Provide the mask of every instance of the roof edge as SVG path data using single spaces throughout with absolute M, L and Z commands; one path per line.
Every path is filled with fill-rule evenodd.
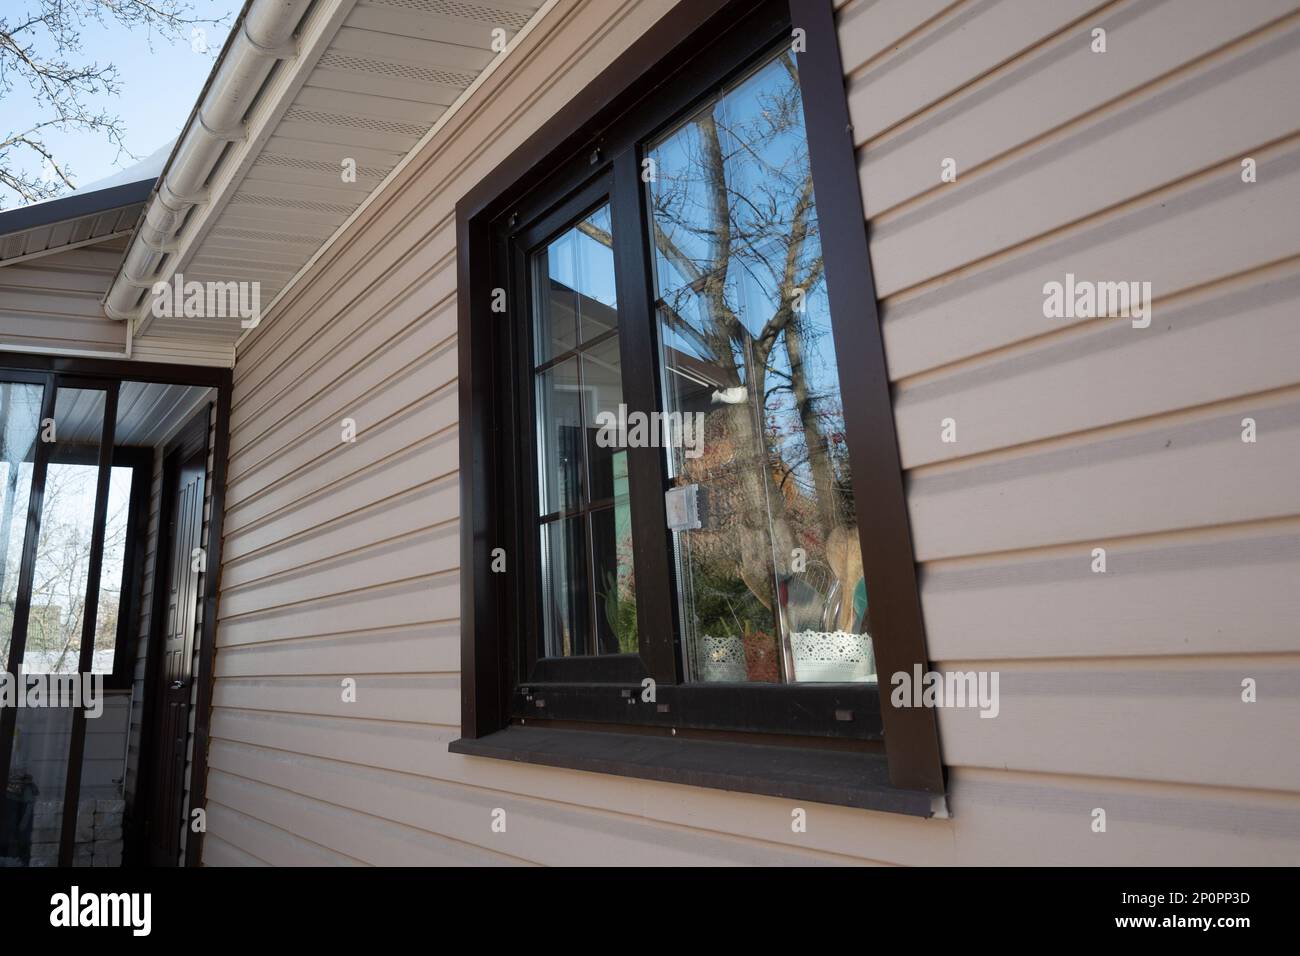
M 0 212 L 0 236 L 58 223 L 147 201 L 152 193 L 158 177 L 150 178 L 84 193 L 80 193 Z

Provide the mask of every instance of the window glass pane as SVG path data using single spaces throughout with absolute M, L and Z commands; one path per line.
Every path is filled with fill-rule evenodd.
M 17 709 L 7 793 L 4 808 L 7 817 L 0 829 L 0 851 L 9 866 L 56 866 L 63 827 L 64 800 L 74 709 L 67 706 L 25 707 Z
M 665 409 L 703 422 L 703 443 L 682 442 L 668 450 L 669 477 L 677 488 L 695 486 L 700 527 L 674 529 L 683 637 L 690 679 L 770 682 L 875 680 L 874 664 L 829 310 L 824 288 L 819 232 L 795 61 L 782 50 L 650 147 L 656 175 L 649 186 Z
M 579 342 L 587 341 L 616 328 L 616 296 L 609 206 L 605 205 L 586 217 L 549 244 L 536 258 L 535 282 L 537 303 L 535 323 L 536 360 L 539 364 L 572 350 Z
M 577 516 L 543 524 L 540 529 L 541 555 L 541 605 L 544 656 L 554 657 L 590 654 L 589 611 L 587 577 L 585 517 Z
M 40 531 L 34 568 L 31 606 L 22 670 L 29 674 L 71 674 L 77 672 L 90 563 L 98 473 L 98 458 L 105 408 L 105 392 L 98 390 L 59 388 L 55 403 L 55 442 L 46 474 Z
M 109 675 L 113 673 L 125 570 L 126 545 L 133 475 L 131 467 L 111 467 L 97 614 L 92 672 Z
M 566 519 L 546 523 L 539 527 L 544 656 L 563 656 L 637 652 L 637 640 L 627 462 L 623 433 L 610 424 L 625 419 L 609 206 L 593 211 L 531 258 L 534 288 L 546 290 L 534 302 L 540 369 L 535 372 L 539 482 L 539 516 L 567 513 Z M 576 353 L 548 365 L 545 356 L 563 350 Z
M 632 551 L 632 537 L 629 500 L 627 496 L 626 455 L 619 454 L 615 480 L 620 489 L 614 506 L 597 511 L 590 516 L 596 593 L 596 628 L 600 653 L 636 653 L 638 649 L 637 616 Z
M 28 515 L 33 464 L 38 436 L 43 387 L 39 385 L 22 383 L 0 383 L 0 667 L 8 667 L 21 562 Z
M 537 375 L 537 394 L 540 515 L 570 510 L 578 506 L 583 500 L 581 481 L 583 431 L 578 358 L 567 359 Z
M 587 440 L 590 498 L 593 503 L 606 501 L 615 495 L 615 470 L 621 468 L 626 482 L 626 451 L 620 449 L 621 437 L 613 428 L 601 430 L 600 422 L 618 422 L 623 395 L 619 342 L 616 335 L 605 338 L 585 349 L 581 357 L 585 428 Z

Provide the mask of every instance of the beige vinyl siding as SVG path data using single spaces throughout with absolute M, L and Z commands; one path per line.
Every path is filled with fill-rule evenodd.
M 0 266 L 0 348 L 88 350 L 121 356 L 126 346 L 126 325 L 103 314 L 101 300 L 112 280 L 120 261 L 125 240 L 120 238 Z
M 454 202 L 672 6 L 671 2 L 562 2 L 240 346 L 236 366 L 208 792 L 207 864 L 1294 863 L 1300 856 L 1300 779 L 1288 734 L 1300 713 L 1294 574 L 1300 566 L 1300 496 L 1295 481 L 1300 370 L 1286 360 L 1300 233 L 1285 207 L 1298 117 L 1275 97 L 1297 27 L 1296 3 L 1200 4 L 1190 17 L 1174 3 L 858 1 L 836 4 L 911 507 L 931 657 L 942 667 L 995 668 L 1001 673 L 1001 716 L 940 712 L 952 818 L 925 820 L 814 804 L 806 833 L 792 833 L 789 801 L 448 754 L 459 727 L 459 531 Z M 1069 271 L 1090 279 L 1152 281 L 1156 320 L 1144 331 L 1119 321 L 1044 320 L 1042 284 Z M 1258 158 L 1259 183 L 1240 183 L 1241 156 Z M 1260 703 L 1239 703 L 1242 677 L 1259 680 Z M 1106 55 L 1086 50 L 1095 25 L 1109 29 Z M 1239 442 L 1243 416 L 1259 421 L 1259 443 Z M 957 418 L 958 443 L 939 442 L 940 419 Z M 1108 573 L 1091 574 L 1092 547 L 1108 548 Z M 940 184 L 941 159 L 957 159 L 959 182 Z M 1108 835 L 1090 832 L 1094 807 L 1108 810 Z M 357 702 L 342 702 L 342 678 L 357 678 Z M 507 810 L 507 833 L 491 832 L 493 809 Z M 356 420 L 356 442 L 341 441 L 342 419 Z
M 134 361 L 222 367 L 230 367 L 233 363 L 233 347 L 228 340 L 207 337 L 147 334 L 134 337 L 132 344 L 132 357 Z

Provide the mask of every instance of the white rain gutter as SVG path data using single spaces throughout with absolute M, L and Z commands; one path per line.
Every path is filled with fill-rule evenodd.
M 227 43 L 222 58 L 157 186 L 122 264 L 104 300 L 104 310 L 113 320 L 132 320 L 140 311 L 141 292 L 160 280 L 159 268 L 168 253 L 176 251 L 176 241 L 191 209 L 210 200 L 205 186 L 229 143 L 246 139 L 245 119 L 277 61 L 295 58 L 298 52 L 293 33 L 313 0 L 252 0 L 236 27 L 237 35 Z

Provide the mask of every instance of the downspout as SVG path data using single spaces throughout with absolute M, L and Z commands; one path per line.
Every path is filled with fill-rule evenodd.
M 166 256 L 176 248 L 176 240 L 193 207 L 209 201 L 205 186 L 229 143 L 245 139 L 245 119 L 277 61 L 295 57 L 298 51 L 292 35 L 313 0 L 251 0 L 235 29 L 237 33 L 224 50 L 220 62 L 157 186 L 104 302 L 105 313 L 114 319 L 128 321 L 128 344 L 130 340 L 135 318 L 140 314 L 142 294 L 156 282 L 167 278 L 159 272 Z

